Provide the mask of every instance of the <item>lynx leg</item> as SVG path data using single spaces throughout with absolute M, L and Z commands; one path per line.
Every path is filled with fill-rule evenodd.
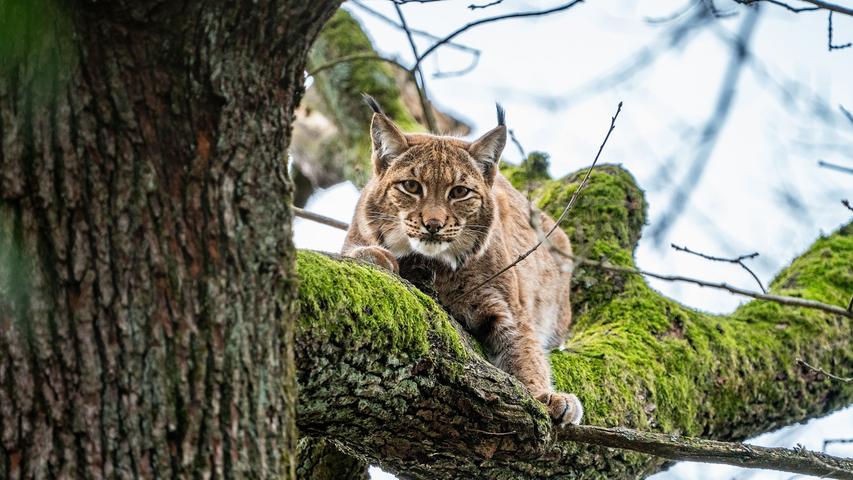
M 509 314 L 494 315 L 490 331 L 484 339 L 493 357 L 492 362 L 501 369 L 513 375 L 523 383 L 534 397 L 545 405 L 553 421 L 558 425 L 579 424 L 583 415 L 583 408 L 578 398 L 573 394 L 552 391 L 550 366 L 546 354 L 532 330 L 521 322 L 515 322 Z
M 357 258 L 366 261 L 395 273 L 399 272 L 398 262 L 392 253 L 386 249 L 378 246 L 364 246 L 362 247 L 356 247 L 346 252 L 345 255 L 353 258 Z

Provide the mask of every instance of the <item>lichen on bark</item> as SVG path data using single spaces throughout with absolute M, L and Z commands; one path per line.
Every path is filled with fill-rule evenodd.
M 310 307 L 297 326 L 297 361 L 301 397 L 297 424 L 313 435 L 328 436 L 369 461 L 413 478 L 638 478 L 659 470 L 665 462 L 642 455 L 561 441 L 540 408 L 514 379 L 486 363 L 464 334 L 446 336 L 445 321 L 461 329 L 426 298 L 385 272 L 303 251 L 296 262 L 300 276 L 337 278 L 340 283 L 302 282 L 300 295 Z M 574 327 L 564 350 L 550 353 L 557 389 L 577 393 L 587 407 L 586 423 L 735 440 L 827 413 L 852 402 L 853 385 L 829 381 L 797 366 L 796 357 L 850 376 L 853 356 L 848 344 L 853 332 L 850 320 L 819 311 L 752 300 L 729 315 L 711 315 L 683 306 L 651 289 L 641 276 L 577 267 L 573 288 Z M 619 166 L 607 165 L 595 169 L 564 227 L 578 255 L 604 258 L 616 265 L 633 266 L 633 253 L 645 220 L 646 203 L 632 176 Z M 818 241 L 770 284 L 771 291 L 841 305 L 853 291 L 853 226 L 849 225 Z M 561 210 L 577 186 L 584 169 L 561 180 L 541 180 L 530 193 L 539 206 L 553 215 Z M 376 321 L 364 311 L 390 312 L 389 323 Z M 451 353 L 448 345 L 462 345 L 466 355 Z M 391 339 L 400 332 L 418 332 L 415 343 L 407 334 Z M 358 267 L 359 276 L 344 273 Z M 444 385 L 440 393 L 428 387 Z M 355 301 L 345 298 L 356 291 Z

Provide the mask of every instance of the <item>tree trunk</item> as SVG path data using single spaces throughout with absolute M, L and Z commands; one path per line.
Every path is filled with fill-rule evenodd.
M 293 327 L 295 290 L 289 182 L 285 162 L 293 109 L 299 101 L 308 47 L 339 2 L 266 1 L 204 2 L 3 0 L 0 4 L 0 346 L 0 478 L 181 477 L 293 478 L 295 474 Z
M 396 277 L 372 267 L 311 252 L 299 252 L 301 316 L 297 326 L 296 349 L 300 395 L 298 426 L 305 434 L 333 439 L 364 459 L 407 478 L 564 479 L 639 479 L 661 469 L 667 460 L 583 443 L 553 427 L 546 413 L 517 380 L 486 362 L 477 346 L 433 300 Z M 798 358 L 847 378 L 853 374 L 853 321 L 841 315 L 759 301 L 748 302 L 730 315 L 710 315 L 685 307 L 653 291 L 641 276 L 603 271 L 590 266 L 576 266 L 573 284 L 574 327 L 564 350 L 550 353 L 556 388 L 578 394 L 586 409 L 585 423 L 727 440 L 741 439 L 831 412 L 853 402 L 853 384 L 836 381 L 797 365 Z M 633 265 L 632 253 L 646 218 L 642 192 L 628 173 L 616 166 L 597 167 L 565 225 L 576 254 L 626 267 Z M 774 279 L 770 291 L 846 307 L 853 288 L 853 223 L 820 240 Z M 563 208 L 578 184 L 580 172 L 560 181 L 544 181 L 532 192 L 541 207 L 552 215 Z M 505 168 L 504 173 L 516 183 L 525 180 L 523 169 Z

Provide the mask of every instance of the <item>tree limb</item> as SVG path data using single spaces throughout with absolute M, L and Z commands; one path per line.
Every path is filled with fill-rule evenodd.
M 532 399 L 520 383 L 485 360 L 478 345 L 430 298 L 393 276 L 357 262 L 302 251 L 298 260 L 302 312 L 297 330 L 296 353 L 300 391 L 298 426 L 305 435 L 328 437 L 373 464 L 410 478 L 636 478 L 662 469 L 666 459 L 579 443 L 556 433 L 541 405 Z M 830 412 L 853 401 L 853 386 L 813 372 L 803 373 L 796 357 L 848 377 L 852 363 L 853 322 L 837 314 L 802 308 L 788 308 L 766 301 L 752 301 L 728 316 L 710 315 L 681 306 L 651 290 L 642 278 L 580 264 L 575 269 L 572 294 L 575 323 L 564 350 L 550 353 L 556 388 L 577 393 L 586 407 L 589 424 L 727 441 L 741 439 Z M 577 254 L 589 258 L 606 257 L 611 265 L 633 269 L 632 253 L 645 219 L 645 201 L 630 175 L 616 166 L 597 167 L 565 226 Z M 768 286 L 771 293 L 833 304 L 845 303 L 853 286 L 848 267 L 853 261 L 853 224 L 819 240 Z M 553 215 L 563 209 L 585 173 L 585 169 L 561 181 L 547 181 L 533 192 L 541 208 Z M 503 171 L 513 181 L 514 171 Z
M 744 467 L 777 470 L 819 476 L 823 478 L 853 479 L 853 460 L 845 459 L 807 450 L 801 447 L 793 448 L 770 448 L 745 444 L 679 437 L 678 436 L 619 428 L 608 428 L 593 426 L 570 426 L 559 436 L 579 442 L 636 451 L 672 460 L 734 465 Z

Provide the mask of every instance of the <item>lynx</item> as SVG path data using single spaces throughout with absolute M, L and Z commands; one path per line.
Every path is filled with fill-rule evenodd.
M 574 394 L 553 391 L 546 351 L 559 346 L 565 338 L 571 319 L 569 297 L 571 274 L 547 248 L 539 248 L 522 262 L 479 288 L 468 292 L 463 301 L 458 301 L 459 293 L 481 283 L 507 265 L 537 241 L 537 229 L 531 225 L 530 212 L 537 216 L 541 230 L 548 231 L 554 224 L 553 220 L 530 207 L 529 201 L 498 172 L 498 164 L 507 136 L 503 110 L 498 105 L 498 126 L 473 142 L 445 136 L 402 132 L 369 96 L 366 100 L 374 111 L 371 125 L 373 176 L 362 192 L 342 250 L 343 255 L 365 260 L 394 272 L 400 272 L 400 262 L 426 258 L 434 275 L 434 289 L 441 303 L 484 345 L 493 364 L 519 379 L 536 399 L 544 404 L 554 422 L 561 425 L 579 423 L 583 414 L 582 404 Z M 571 252 L 570 239 L 558 228 L 548 240 L 562 252 Z

